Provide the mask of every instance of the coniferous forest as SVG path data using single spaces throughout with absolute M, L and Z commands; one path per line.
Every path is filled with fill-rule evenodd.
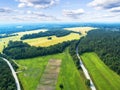
M 69 41 L 61 43 L 47 47 L 38 47 L 32 46 L 28 45 L 30 44 L 24 43 L 21 41 L 14 41 L 16 42 L 10 41 L 8 45 L 3 51 L 3 53 L 10 57 L 14 59 L 19 59 L 30 58 L 38 56 L 43 56 L 53 54 L 59 53 L 63 52 L 65 48 L 69 46 L 72 41 Z
M 85 52 L 92 52 L 90 51 L 96 52 L 101 59 L 101 61 L 102 59 L 104 63 L 110 67 L 108 68 L 110 68 L 119 74 L 120 74 L 120 31 L 116 31 L 112 30 L 112 32 L 110 29 L 106 30 L 100 30 L 102 29 L 98 30 L 100 29 L 88 32 L 88 35 L 85 37 L 81 39 L 79 46 L 79 53 L 81 54 Z

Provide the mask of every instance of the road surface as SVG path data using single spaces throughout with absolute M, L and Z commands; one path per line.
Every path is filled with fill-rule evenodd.
M 78 53 L 78 47 L 77 45 L 76 52 L 77 56 L 80 61 L 80 65 L 83 71 L 86 78 L 90 80 L 90 86 L 91 90 L 96 90 L 96 88 L 89 74 L 82 61 Z
M 8 65 L 12 73 L 15 80 L 16 85 L 17 89 L 17 90 L 21 90 L 19 80 L 18 79 L 15 71 L 11 64 L 7 59 L 3 58 L 2 58 Z

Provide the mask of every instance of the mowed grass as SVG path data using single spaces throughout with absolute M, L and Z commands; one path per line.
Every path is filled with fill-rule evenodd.
M 66 50 L 62 56 L 61 58 L 62 60 L 61 70 L 59 74 L 58 81 L 56 88 L 56 90 L 61 90 L 59 87 L 60 84 L 63 84 L 64 88 L 63 90 L 89 90 L 89 89 L 85 84 L 85 76 L 84 78 L 83 74 L 81 70 L 79 72 L 77 69 L 75 65 L 71 56 L 70 55 L 68 50 Z
M 86 53 L 82 55 L 81 56 L 82 60 L 87 68 L 96 86 L 98 90 L 120 90 L 120 76 L 118 75 L 106 66 L 95 53 L 91 52 L 92 53 Z
M 42 75 L 41 80 L 40 78 L 40 83 L 37 88 L 37 90 L 50 90 L 48 89 L 53 90 L 55 90 L 56 86 L 56 84 L 57 80 L 61 65 L 61 60 L 55 60 L 51 59 L 50 61 L 49 59 L 48 65 L 47 63 L 46 69 L 45 69 L 43 74 Z
M 22 72 L 18 73 L 19 79 L 22 85 L 24 90 L 36 90 L 37 87 L 40 83 L 41 76 L 43 75 L 45 68 L 48 62 L 48 60 L 53 59 L 61 59 L 62 61 L 62 63 L 58 78 L 56 86 L 56 90 L 61 90 L 59 86 L 61 84 L 63 84 L 64 88 L 64 90 L 88 90 L 88 88 L 85 84 L 85 80 L 82 73 L 79 72 L 76 68 L 76 67 L 73 62 L 72 58 L 68 52 L 68 49 L 66 49 L 63 53 L 52 55 L 45 56 L 41 57 L 39 57 L 28 59 L 16 60 L 16 61 L 20 66 L 20 68 L 16 71 L 22 70 Z M 23 69 L 24 68 L 26 69 Z
M 51 36 L 53 38 L 50 40 L 48 40 L 48 37 L 47 37 L 38 38 L 25 40 L 23 41 L 33 46 L 37 46 L 48 47 L 48 46 L 56 44 L 61 43 L 65 41 L 72 40 L 80 39 L 80 35 L 75 33 L 71 33 L 71 34 L 61 37 Z

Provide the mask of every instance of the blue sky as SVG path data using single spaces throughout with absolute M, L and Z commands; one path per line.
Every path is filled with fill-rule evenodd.
M 74 22 L 72 21 L 79 22 L 120 22 L 120 0 L 1 0 L 0 3 L 0 22 L 42 22 L 46 21 L 68 22 Z

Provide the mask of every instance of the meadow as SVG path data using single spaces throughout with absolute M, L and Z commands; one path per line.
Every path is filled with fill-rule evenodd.
M 48 64 L 48 60 L 53 59 L 58 59 L 62 60 L 62 66 L 61 64 L 60 72 L 58 77 L 56 86 L 56 90 L 61 90 L 59 86 L 61 84 L 63 84 L 64 88 L 64 90 L 89 90 L 89 89 L 85 84 L 85 79 L 82 72 L 77 70 L 77 69 L 73 61 L 71 55 L 70 57 L 69 51 L 67 48 L 63 53 L 52 55 L 45 56 L 41 57 L 31 58 L 29 59 L 15 60 L 19 65 L 19 69 L 16 71 L 23 71 L 19 73 L 18 72 L 18 76 L 22 85 L 24 89 L 25 90 L 36 90 L 37 86 L 40 84 L 41 75 L 42 76 L 47 65 Z
M 69 41 L 77 39 L 80 39 L 80 35 L 75 33 L 71 33 L 71 34 L 61 37 L 51 36 L 52 39 L 50 40 L 48 40 L 48 37 L 46 37 L 38 38 L 25 40 L 23 41 L 33 46 L 38 46 L 47 47 L 51 45 L 57 44 L 62 42 L 66 41 L 70 40 Z
M 41 32 L 42 30 L 42 32 L 47 31 L 42 29 L 40 30 L 28 31 L 15 33 L 13 34 L 18 34 L 18 36 L 13 36 L 5 38 L 0 38 L 0 52 L 2 52 L 2 51 L 5 45 L 6 48 L 7 46 L 7 45 L 10 40 L 15 41 L 20 41 L 21 36 L 26 35 L 24 34 L 29 34 Z
M 95 30 L 97 28 L 89 27 L 76 27 L 72 28 L 65 28 L 63 29 L 73 31 L 80 32 L 83 36 L 87 34 L 87 32 L 89 32 L 91 30 Z
M 81 56 L 82 60 L 89 72 L 91 77 L 92 77 L 94 83 L 98 90 L 119 90 L 120 88 L 120 76 L 118 75 L 106 66 L 100 59 L 97 55 L 96 53 L 92 52 L 90 53 L 85 53 L 82 55 Z
M 10 40 L 15 41 L 19 41 L 20 40 L 20 36 L 11 36 L 13 37 L 1 38 L 0 41 L 0 52 L 2 52 L 3 48 L 6 47 L 7 47 L 7 45 Z

